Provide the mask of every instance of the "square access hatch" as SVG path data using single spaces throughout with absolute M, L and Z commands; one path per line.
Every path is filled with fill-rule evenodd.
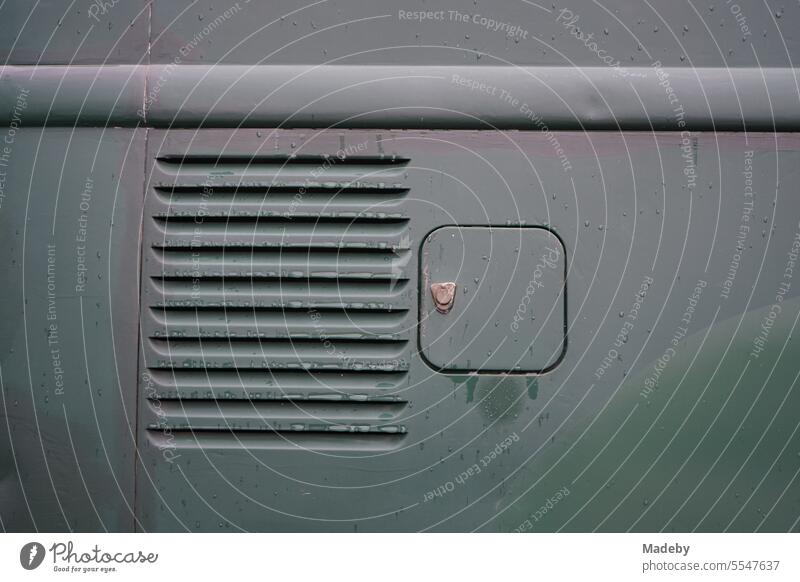
M 421 270 L 420 350 L 427 362 L 436 369 L 449 372 L 530 373 L 547 371 L 560 360 L 566 344 L 565 257 L 564 247 L 558 237 L 547 229 L 534 227 L 446 226 L 433 231 L 422 245 Z

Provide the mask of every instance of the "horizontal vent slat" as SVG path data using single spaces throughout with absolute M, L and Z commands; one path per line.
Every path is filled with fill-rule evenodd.
M 243 371 L 268 370 L 345 371 L 360 372 L 366 370 L 389 371 L 408 371 L 407 364 L 393 360 L 382 360 L 370 361 L 353 359 L 344 361 L 334 359 L 330 360 L 305 358 L 292 361 L 273 358 L 259 358 L 252 356 L 238 356 L 240 357 L 206 355 L 202 357 L 184 356 L 168 358 L 162 355 L 157 354 L 150 357 L 149 365 L 150 369 L 173 370 L 191 368 L 201 370 L 230 370 Z
M 310 220 L 283 221 L 279 222 L 256 219 L 246 221 L 225 219 L 196 221 L 156 218 L 157 223 L 165 238 L 155 241 L 156 247 L 188 247 L 221 245 L 230 246 L 237 245 L 285 247 L 298 246 L 310 247 L 315 246 L 337 247 L 352 246 L 380 249 L 401 247 L 401 238 L 406 229 L 405 221 L 390 221 L 370 222 L 357 220 L 333 222 Z
M 303 421 L 287 422 L 268 420 L 228 420 L 222 419 L 216 420 L 208 418 L 200 419 L 171 419 L 161 418 L 159 422 L 152 422 L 147 428 L 154 431 L 169 429 L 170 433 L 182 431 L 195 432 L 269 433 L 270 432 L 292 434 L 310 433 L 343 435 L 356 433 L 373 435 L 388 434 L 402 434 L 406 432 L 405 426 L 398 424 L 370 424 L 365 422 L 355 423 L 341 423 L 314 421 Z
M 389 183 L 381 181 L 354 181 L 341 185 L 336 182 L 325 182 L 313 180 L 300 182 L 235 182 L 211 184 L 166 182 L 153 185 L 153 189 L 163 201 L 176 201 L 176 199 L 185 198 L 196 202 L 198 198 L 208 203 L 217 202 L 226 199 L 237 203 L 251 201 L 266 202 L 283 200 L 283 199 L 299 201 L 298 195 L 331 199 L 350 194 L 354 195 L 356 200 L 363 201 L 365 197 L 371 194 L 387 196 L 408 194 L 410 189 L 400 183 Z
M 385 340 L 373 339 L 368 341 L 341 339 L 330 345 L 319 339 L 277 340 L 255 340 L 247 338 L 220 340 L 216 339 L 202 340 L 193 338 L 169 339 L 150 338 L 149 343 L 154 353 L 154 366 L 158 368 L 234 368 L 255 369 L 264 368 L 337 369 L 354 370 L 365 369 L 394 370 L 406 368 L 407 364 L 403 359 L 408 340 Z
M 362 312 L 346 313 L 342 311 L 322 314 L 318 312 L 278 311 L 257 312 L 213 310 L 203 312 L 183 310 L 155 310 L 155 335 L 194 337 L 234 337 L 238 336 L 255 337 L 314 337 L 323 333 L 329 338 L 367 338 L 385 334 L 397 333 L 403 330 L 407 312 Z
M 155 419 L 147 426 L 151 432 L 174 435 L 184 432 L 194 435 L 204 433 L 209 436 L 214 433 L 225 435 L 263 434 L 276 433 L 290 439 L 295 435 L 333 435 L 346 438 L 354 433 L 372 437 L 387 435 L 400 435 L 406 433 L 406 427 L 396 420 L 407 403 L 402 401 L 387 402 L 323 401 L 271 401 L 191 400 L 150 400 L 149 404 Z
M 168 184 L 156 186 L 154 190 L 159 201 L 167 205 L 173 213 L 201 207 L 207 212 L 214 213 L 236 210 L 240 212 L 255 209 L 286 213 L 303 213 L 321 215 L 336 210 L 351 212 L 357 209 L 389 212 L 406 198 L 410 189 L 397 185 L 368 182 L 348 182 L 343 185 L 339 183 L 284 184 L 280 185 L 269 184 L 255 185 L 236 184 L 214 187 L 211 191 L 198 185 L 180 184 Z
M 241 428 L 244 423 L 248 423 L 247 428 L 259 428 L 284 426 L 275 423 L 284 422 L 315 424 L 361 424 L 365 423 L 389 425 L 402 412 L 407 403 L 403 401 L 386 402 L 372 401 L 365 402 L 345 401 L 293 401 L 193 400 L 150 400 L 150 405 L 165 425 L 178 426 L 183 423 L 197 429 L 202 421 L 209 421 L 225 428 Z
M 229 303 L 238 300 L 247 303 L 277 302 L 276 307 L 283 305 L 290 308 L 293 301 L 332 300 L 338 303 L 369 302 L 378 302 L 389 301 L 404 292 L 408 284 L 408 279 L 373 278 L 367 279 L 310 279 L 306 278 L 292 279 L 260 279 L 249 277 L 236 279 L 215 277 L 207 277 L 201 275 L 176 278 L 153 278 L 153 285 L 162 296 L 166 302 L 190 299 L 198 300 L 207 299 L 223 299 Z
M 148 430 L 148 436 L 151 443 L 160 450 L 171 449 L 201 449 L 206 450 L 219 449 L 249 450 L 266 449 L 275 450 L 328 451 L 362 453 L 370 453 L 391 450 L 402 445 L 406 435 L 400 432 L 395 433 L 383 432 L 366 433 L 360 432 L 336 432 L 288 431 L 284 432 L 266 431 L 171 431 Z
M 206 225 L 214 223 L 233 224 L 240 223 L 257 223 L 263 227 L 269 225 L 291 226 L 302 225 L 319 225 L 332 223 L 343 225 L 368 224 L 408 224 L 408 217 L 398 213 L 362 212 L 331 212 L 322 214 L 296 213 L 281 213 L 273 211 L 253 212 L 246 211 L 236 212 L 221 212 L 217 214 L 206 213 L 200 214 L 196 212 L 175 213 L 167 214 L 155 214 L 154 219 L 159 223 L 166 223 L 177 224 L 183 222 L 198 226 Z
M 404 391 L 408 389 L 413 250 L 409 217 L 405 209 L 410 190 L 406 183 L 409 158 L 392 155 L 225 154 L 171 151 L 155 158 L 148 200 L 142 321 L 146 375 L 142 391 L 148 403 L 141 421 L 152 443 L 179 448 L 311 449 L 360 452 L 389 450 L 401 444 L 407 430 L 397 419 L 408 404 Z
M 165 156 L 157 159 L 157 170 L 164 175 L 178 176 L 184 181 L 191 177 L 195 182 L 210 189 L 220 182 L 230 181 L 232 177 L 269 179 L 277 181 L 304 180 L 325 181 L 339 181 L 343 187 L 351 182 L 369 179 L 384 180 L 401 177 L 409 161 L 405 158 L 393 157 L 348 157 L 341 159 L 325 156 L 288 156 L 192 155 L 188 156 Z
M 183 298 L 154 302 L 150 307 L 154 310 L 182 310 L 191 312 L 200 311 L 200 312 L 222 310 L 226 312 L 238 311 L 249 312 L 280 312 L 318 310 L 339 311 L 350 313 L 361 311 L 376 312 L 385 312 L 402 311 L 406 308 L 391 302 L 378 300 L 362 301 L 344 301 L 340 298 L 336 299 L 317 298 L 305 300 L 295 298 L 287 301 L 286 299 L 272 300 L 234 299 L 217 297 L 204 299 L 200 298 Z
M 290 249 L 254 248 L 247 250 L 236 249 L 232 250 L 203 247 L 191 249 L 151 249 L 155 257 L 162 264 L 158 272 L 161 276 L 216 277 L 245 277 L 249 276 L 291 278 L 309 278 L 334 276 L 368 278 L 381 277 L 400 278 L 411 257 L 410 250 L 350 249 Z
M 288 399 L 319 399 L 368 401 L 373 398 L 399 399 L 398 392 L 404 388 L 407 375 L 405 371 L 379 371 L 373 370 L 343 371 L 273 370 L 267 371 L 187 369 L 165 370 L 150 369 L 148 375 L 152 388 L 152 394 L 162 398 L 181 398 L 222 399 L 235 398 L 279 400 Z
M 194 338 L 184 338 L 166 339 L 154 338 L 155 348 L 160 353 L 165 353 L 166 349 L 174 353 L 193 353 L 203 351 L 230 350 L 249 353 L 280 354 L 291 354 L 297 351 L 325 351 L 329 349 L 324 344 L 323 340 L 317 339 L 299 339 L 293 342 L 289 340 L 261 340 L 246 338 L 240 338 L 234 341 L 222 340 L 202 340 Z M 378 339 L 367 341 L 343 339 L 336 346 L 343 352 L 359 352 L 366 356 L 395 356 L 400 354 L 408 340 L 394 339 Z
M 179 165 L 205 165 L 209 164 L 218 165 L 244 164 L 263 165 L 315 165 L 329 162 L 335 165 L 351 166 L 356 165 L 384 165 L 391 166 L 408 164 L 410 158 L 395 155 L 369 156 L 350 155 L 340 157 L 333 155 L 313 155 L 257 154 L 249 155 L 217 154 L 205 155 L 192 154 L 188 155 L 164 155 L 157 157 L 157 161 L 164 164 Z

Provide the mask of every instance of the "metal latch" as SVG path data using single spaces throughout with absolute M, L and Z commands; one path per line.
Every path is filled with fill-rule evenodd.
M 431 284 L 431 291 L 437 311 L 441 313 L 446 314 L 450 311 L 453 305 L 455 296 L 456 284 L 453 282 L 445 282 L 441 283 L 435 283 Z

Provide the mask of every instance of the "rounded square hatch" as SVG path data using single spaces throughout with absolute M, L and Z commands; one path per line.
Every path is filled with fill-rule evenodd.
M 499 373 L 504 372 L 529 373 L 546 371 L 558 362 L 565 347 L 566 311 L 565 288 L 565 250 L 559 238 L 547 229 L 534 227 L 448 226 L 433 231 L 423 243 L 421 256 L 420 347 L 422 355 L 430 365 L 442 371 Z

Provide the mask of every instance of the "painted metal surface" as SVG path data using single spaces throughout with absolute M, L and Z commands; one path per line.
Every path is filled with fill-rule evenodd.
M 140 440 L 144 460 L 137 489 L 140 524 L 147 530 L 516 530 L 586 530 L 787 529 L 797 514 L 797 498 L 789 492 L 797 462 L 795 367 L 790 333 L 799 310 L 794 288 L 787 292 L 763 353 L 750 355 L 781 279 L 798 230 L 794 199 L 775 186 L 794 182 L 800 145 L 793 134 L 692 134 L 697 185 L 688 186 L 680 134 L 558 133 L 573 168 L 567 173 L 544 135 L 531 133 L 508 136 L 478 132 L 151 131 L 144 248 L 143 339 L 153 343 L 143 352 L 165 415 L 153 411 L 140 384 Z M 545 224 L 560 236 L 567 258 L 567 349 L 560 364 L 546 373 L 521 375 L 436 373 L 410 342 L 423 286 L 415 266 L 427 233 L 455 223 L 511 226 Z M 200 300 L 208 309 L 195 312 L 188 280 L 174 288 L 176 305 L 184 304 L 183 320 L 160 320 L 152 311 L 164 275 L 186 277 L 191 265 L 185 227 L 201 207 L 215 220 L 201 224 Z M 392 281 L 389 292 L 377 282 L 359 286 L 359 320 L 339 317 L 352 303 L 348 286 L 331 299 L 323 275 L 339 281 L 371 274 Z M 751 489 L 780 510 L 765 515 L 748 499 Z M 745 169 L 762 194 L 751 201 L 740 181 Z M 294 271 L 298 251 L 320 272 Z M 176 334 L 174 362 L 166 359 L 168 341 L 155 332 Z M 174 195 L 170 221 L 151 220 L 164 212 L 170 191 Z M 751 226 L 740 254 L 736 247 L 743 219 Z M 317 167 L 322 167 L 310 192 L 295 198 Z M 339 150 L 358 152 L 346 165 L 333 163 Z M 548 500 L 560 495 L 556 510 L 537 513 Z M 287 321 L 272 326 L 269 312 L 275 308 Z M 372 262 L 383 247 L 395 259 Z M 215 176 L 202 206 L 202 183 Z M 343 222 L 354 229 L 328 239 Z M 286 258 L 285 270 L 275 270 L 279 255 Z M 348 255 L 362 244 L 357 264 Z M 223 270 L 216 258 L 231 253 Z M 289 212 L 297 222 L 275 220 Z
M 222 4 L 208 0 L 186 3 L 165 0 L 145 1 L 52 0 L 32 3 L 10 2 L 3 5 L 0 23 L 0 63 L 11 65 L 51 64 L 80 65 L 152 63 L 186 65 L 215 63 L 301 65 L 327 63 L 358 65 L 441 65 L 446 66 L 515 64 L 523 66 L 589 66 L 648 67 L 658 59 L 667 67 L 790 67 L 796 64 L 800 43 L 797 26 L 800 10 L 794 2 L 741 0 L 736 13 L 727 6 L 711 3 L 694 7 L 678 2 L 651 5 L 623 0 L 606 0 L 603 4 L 585 0 L 554 4 L 502 0 L 485 4 L 467 0 L 450 0 L 445 3 L 344 0 L 297 3 L 290 0 L 263 2 L 241 0 Z M 576 38 L 576 28 L 591 36 Z
M 553 233 L 541 228 L 476 227 L 444 226 L 429 233 L 422 244 L 420 263 L 422 288 L 434 287 L 435 281 L 452 280 L 444 295 L 446 310 L 440 308 L 441 299 L 433 294 L 421 293 L 419 330 L 420 352 L 434 369 L 452 372 L 484 372 L 507 373 L 541 372 L 555 365 L 563 353 L 565 345 L 566 313 L 565 284 L 566 261 L 562 244 Z M 450 317 L 442 317 L 451 311 L 457 286 L 459 304 Z
M 794 2 L 742 0 L 737 5 L 746 18 L 749 32 L 741 29 L 737 16 L 719 2 L 694 6 L 679 2 L 640 3 L 623 0 L 552 2 L 450 0 L 446 2 L 374 0 L 345 0 L 299 4 L 290 0 L 263 2 L 239 2 L 225 7 L 211 0 L 201 0 L 190 5 L 160 0 L 153 2 L 153 63 L 169 63 L 179 56 L 185 64 L 252 64 L 259 63 L 294 64 L 327 63 L 362 65 L 421 64 L 456 66 L 476 64 L 490 66 L 505 62 L 521 65 L 562 66 L 590 66 L 621 62 L 621 67 L 648 66 L 658 58 L 665 66 L 693 67 L 792 67 L 800 48 L 797 26 L 800 9 Z M 212 37 L 202 32 L 213 22 L 222 33 Z M 575 27 L 592 37 L 575 41 Z M 187 54 L 185 47 L 194 40 L 201 41 Z
M 800 126 L 800 75 L 797 68 L 720 68 L 637 67 L 625 79 L 608 67 L 416 66 L 151 65 L 73 68 L 37 67 L 8 67 L 0 70 L 0 97 L 10 102 L 23 90 L 32 92 L 26 115 L 29 123 L 73 126 L 146 124 L 157 127 L 299 127 L 463 129 L 576 130 L 641 130 L 796 131 Z M 12 112 L 0 110 L 0 121 L 9 122 Z
M 35 2 L 7 2 L 2 7 L 0 15 L 0 65 L 103 65 L 136 64 L 147 60 L 150 17 L 150 3 L 146 0 L 43 0 Z
M 140 123 L 164 127 L 327 127 L 501 129 L 581 129 L 797 131 L 800 117 L 800 8 L 794 2 L 750 0 L 698 6 L 677 2 L 650 5 L 622 0 L 577 0 L 563 5 L 507 0 L 486 5 L 456 0 L 440 5 L 414 0 L 398 4 L 392 1 L 324 0 L 299 5 L 291 0 L 221 4 L 205 0 L 189 4 L 164 0 L 116 2 L 54 0 L 46 3 L 5 3 L 0 11 L 0 99 L 14 98 L 19 88 L 35 89 L 28 114 L 29 123 L 130 126 Z M 679 127 L 675 118 L 678 105 L 685 125 Z M 7 122 L 6 108 L 0 108 L 0 121 Z
M 394 2 L 322 1 L 300 7 L 290 2 L 58 2 L 0 6 L 0 279 L 5 284 L 0 342 L 0 527 L 10 530 L 151 531 L 788 531 L 800 524 L 797 334 L 798 300 L 800 125 L 800 5 L 781 2 L 694 5 L 578 0 L 568 5 Z M 505 233 L 513 233 L 534 259 L 559 242 L 546 301 L 526 294 L 537 263 L 520 269 Z M 491 241 L 503 251 L 484 269 L 483 249 Z M 449 320 L 490 331 L 448 333 Z M 459 244 L 436 242 L 436 233 L 466 234 Z M 437 304 L 430 285 L 454 283 Z M 465 268 L 450 272 L 451 253 Z M 472 365 L 483 352 L 492 365 Z M 439 336 L 452 347 L 436 353 Z M 521 349 L 493 350 L 501 341 Z
M 105 127 L 135 127 L 143 121 L 144 116 L 142 100 L 146 90 L 146 67 L 133 65 L 105 66 L 88 66 L 12 66 L 0 67 L 0 102 L 10 105 L 0 109 L 0 123 L 10 126 L 23 120 L 19 110 L 15 111 L 17 102 L 24 96 L 24 124 L 28 126 Z
M 0 305 L 0 369 L 2 424 L 0 435 L 0 509 L 4 529 L 15 531 L 129 531 L 134 527 L 133 494 L 134 487 L 138 321 L 139 225 L 141 210 L 145 136 L 144 130 L 114 129 L 81 130 L 28 128 L 4 133 L 5 142 L 0 165 L 0 216 L 2 301 Z
M 658 130 L 798 130 L 800 115 L 800 97 L 798 69 L 638 67 L 624 77 L 610 67 L 519 67 L 497 62 L 497 66 L 262 66 L 184 66 L 167 74 L 168 66 L 152 65 L 149 70 L 150 86 L 163 78 L 170 78 L 149 105 L 149 119 L 154 125 L 185 127 L 208 126 L 422 128 L 491 129 Z

